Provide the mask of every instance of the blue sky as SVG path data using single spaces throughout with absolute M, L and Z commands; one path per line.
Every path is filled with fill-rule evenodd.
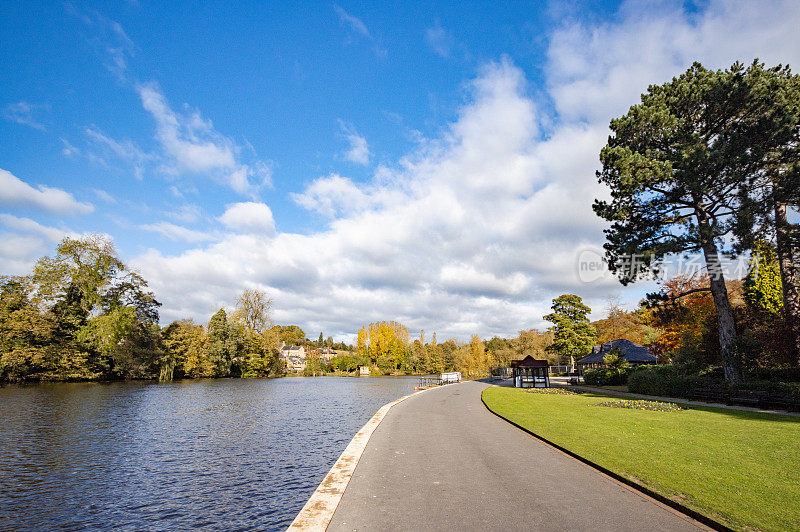
M 566 291 L 584 295 L 601 316 L 604 298 L 614 294 L 633 304 L 647 287 L 623 289 L 611 281 L 582 284 L 573 271 L 580 251 L 602 245 L 602 226 L 590 211 L 591 200 L 603 194 L 593 176 L 610 118 L 625 112 L 649 83 L 665 81 L 698 59 L 715 68 L 759 57 L 769 63 L 798 63 L 800 10 L 793 2 L 699 2 L 514 3 L 505 7 L 480 3 L 243 3 L 191 4 L 139 1 L 101 3 L 3 2 L 0 6 L 0 140 L 0 268 L 3 274 L 25 274 L 37 257 L 51 253 L 60 237 L 98 231 L 112 236 L 124 259 L 143 273 L 163 303 L 162 322 L 186 316 L 202 322 L 244 288 L 263 288 L 275 299 L 275 320 L 345 338 L 369 320 L 393 319 L 446 336 L 514 334 L 521 329 L 539 326 L 552 298 Z

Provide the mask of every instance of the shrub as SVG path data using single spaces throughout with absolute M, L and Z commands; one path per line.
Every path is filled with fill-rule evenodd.
M 715 377 L 682 374 L 675 366 L 651 366 L 642 369 L 630 377 L 628 384 L 630 392 L 649 395 L 683 397 L 688 397 L 696 387 L 712 387 L 721 383 Z
M 634 367 L 629 366 L 618 369 L 600 368 L 587 370 L 583 376 L 585 384 L 605 386 L 623 385 L 627 384 L 629 375 L 635 371 Z
M 628 380 L 629 392 L 650 395 L 690 398 L 695 389 L 700 388 L 717 389 L 724 392 L 742 390 L 763 391 L 778 395 L 800 395 L 800 383 L 790 383 L 773 380 L 750 380 L 731 386 L 725 381 L 721 371 L 717 369 L 698 375 L 689 375 L 682 373 L 676 366 L 667 365 L 663 366 L 649 366 L 633 373 Z

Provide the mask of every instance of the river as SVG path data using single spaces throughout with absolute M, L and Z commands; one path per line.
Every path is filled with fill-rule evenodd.
M 166 384 L 144 383 L 66 383 L 0 387 L 0 528 L 5 529 L 83 529 L 166 530 L 203 528 L 213 530 L 281 530 L 288 526 L 358 429 L 383 405 L 412 391 L 416 378 L 328 378 L 234 379 L 183 381 Z

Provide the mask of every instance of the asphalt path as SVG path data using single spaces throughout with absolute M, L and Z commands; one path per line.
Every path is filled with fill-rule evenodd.
M 653 530 L 698 530 L 701 525 L 543 443 L 489 412 L 480 401 L 480 393 L 489 385 L 479 382 L 466 382 L 437 388 L 409 398 L 391 409 L 370 438 L 327 530 L 489 530 L 493 529 L 646 531 Z

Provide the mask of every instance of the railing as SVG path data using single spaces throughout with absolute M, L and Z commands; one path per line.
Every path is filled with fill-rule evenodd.
M 435 386 L 460 382 L 461 378 L 459 377 L 456 381 L 452 376 L 448 378 L 442 379 L 442 375 L 438 376 L 427 376 L 419 377 L 419 387 Z
M 575 366 L 565 365 L 554 365 L 549 367 L 549 373 L 552 374 L 558 373 L 563 374 L 570 374 L 576 372 Z
M 433 386 L 442 384 L 441 378 L 437 376 L 432 377 L 428 376 L 424 377 L 419 377 L 419 387 Z

